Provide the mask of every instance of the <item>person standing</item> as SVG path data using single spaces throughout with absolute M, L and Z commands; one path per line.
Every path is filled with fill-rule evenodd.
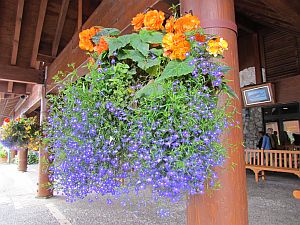
M 278 149 L 279 144 L 278 133 L 277 131 L 274 131 L 272 135 L 272 137 L 274 140 L 275 144 L 275 148 L 273 149 Z
M 263 139 L 263 136 L 266 134 L 262 131 L 260 131 L 259 130 L 258 135 L 259 140 L 257 145 L 255 146 L 259 149 L 263 148 L 262 147 Z
M 270 149 L 268 150 L 272 149 L 276 149 L 276 144 L 274 139 L 273 130 L 272 128 L 268 128 L 267 131 L 267 136 L 269 137 L 270 141 Z
M 270 150 L 271 148 L 271 139 L 269 135 L 268 134 L 267 132 L 266 135 L 265 133 L 263 137 L 261 149 L 266 150 Z

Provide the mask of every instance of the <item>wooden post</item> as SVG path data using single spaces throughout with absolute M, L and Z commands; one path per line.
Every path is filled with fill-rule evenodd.
M 26 172 L 27 170 L 27 163 L 28 149 L 21 149 L 20 151 L 19 149 L 18 156 L 18 170 L 22 172 Z
M 39 153 L 38 180 L 38 184 L 37 197 L 44 198 L 48 198 L 53 196 L 53 191 L 48 188 L 48 184 L 50 183 L 48 175 L 49 175 L 48 170 L 48 154 L 45 150 L 44 148 L 40 147 L 39 149 Z M 41 97 L 40 120 L 40 124 L 41 126 L 44 120 L 45 122 L 45 120 L 47 113 L 46 89 L 45 85 L 42 86 Z M 47 68 L 46 66 L 45 72 L 47 75 Z
M 200 195 L 190 196 L 187 212 L 187 225 L 244 225 L 248 224 L 248 216 L 245 167 L 244 156 L 244 150 L 242 144 L 243 138 L 242 129 L 237 128 L 233 128 L 222 136 L 226 142 L 226 146 L 233 145 L 235 148 L 228 148 L 229 158 L 226 162 L 223 168 L 217 169 L 218 174 L 221 185 L 220 190 Z M 232 69 L 226 78 L 232 81 L 229 84 L 235 92 L 239 95 L 239 99 L 233 99 L 233 105 L 237 111 L 234 119 L 239 122 L 242 128 L 241 103 L 237 43 L 237 27 L 235 21 L 234 0 L 181 0 L 181 14 L 191 11 L 194 15 L 199 17 L 201 25 L 204 28 L 206 33 L 213 33 L 219 35 L 229 42 L 229 50 L 225 52 L 225 61 Z

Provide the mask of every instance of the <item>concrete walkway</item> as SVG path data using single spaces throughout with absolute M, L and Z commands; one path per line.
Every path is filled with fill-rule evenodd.
M 100 199 L 92 203 L 85 200 L 74 203 L 66 203 L 63 197 L 57 196 L 50 199 L 35 199 L 36 188 L 37 166 L 30 166 L 27 173 L 18 172 L 16 165 L 0 164 L 0 225 L 59 225 L 63 224 L 70 225 L 161 225 L 182 225 L 186 224 L 185 211 L 185 205 L 181 204 L 171 205 L 172 211 L 170 216 L 166 218 L 159 218 L 155 213 L 157 209 L 154 205 L 149 205 L 144 208 L 127 207 L 123 207 L 119 205 L 107 205 L 105 198 Z M 247 176 L 248 183 L 249 207 L 249 225 L 300 225 L 300 202 L 292 198 L 292 191 L 300 187 L 300 180 L 294 176 L 278 174 L 271 174 L 267 176 L 267 182 L 256 185 L 253 174 L 249 173 Z

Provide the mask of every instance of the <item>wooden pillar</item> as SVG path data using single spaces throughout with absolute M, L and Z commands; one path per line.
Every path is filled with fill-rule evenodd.
M 48 158 L 48 154 L 45 150 L 44 148 L 40 147 L 39 150 L 39 156 L 38 177 L 38 186 L 37 197 L 46 198 L 52 197 L 53 196 L 53 192 L 47 187 L 50 182 L 48 175 L 49 175 L 48 168 L 48 163 L 49 159 Z M 43 85 L 41 93 L 41 99 L 40 118 L 40 122 L 41 126 L 44 120 L 45 121 L 47 113 L 47 108 L 46 91 L 46 87 Z M 46 74 L 47 72 L 47 66 L 45 72 Z
M 235 148 L 228 148 L 229 158 L 226 162 L 223 168 L 217 169 L 221 185 L 220 190 L 207 194 L 190 196 L 187 212 L 187 219 L 188 225 L 244 225 L 248 224 L 248 212 L 247 203 L 246 180 L 244 154 L 244 150 L 242 144 L 243 140 L 242 129 L 233 128 L 222 136 L 226 142 L 226 146 L 233 145 Z M 199 17 L 201 25 L 205 30 L 206 33 L 213 33 L 219 35 L 228 41 L 229 46 L 229 50 L 225 52 L 225 61 L 232 69 L 226 78 L 232 81 L 229 84 L 235 92 L 239 95 L 239 99 L 233 99 L 233 105 L 237 111 L 235 115 L 235 120 L 239 122 L 242 128 L 241 103 L 237 43 L 237 28 L 235 23 L 234 0 L 181 0 L 181 10 L 182 14 L 191 10 L 194 15 Z M 234 169 L 232 168 L 234 164 Z
M 22 172 L 26 172 L 27 170 L 27 163 L 28 149 L 22 149 L 18 151 L 18 170 Z

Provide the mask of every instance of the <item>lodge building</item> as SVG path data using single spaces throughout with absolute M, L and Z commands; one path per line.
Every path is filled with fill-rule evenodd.
M 201 26 L 209 33 L 216 33 L 228 40 L 229 49 L 225 56 L 225 60 L 233 69 L 230 76 L 232 88 L 240 98 L 234 101 L 238 111 L 236 119 L 244 125 L 241 129 L 234 130 L 229 139 L 232 144 L 244 143 L 237 152 L 233 153 L 230 160 L 238 165 L 235 171 L 221 176 L 224 187 L 215 197 L 196 196 L 191 199 L 188 211 L 188 225 L 205 224 L 222 224 L 243 225 L 248 223 L 245 171 L 245 149 L 257 150 L 258 138 L 257 133 L 271 128 L 278 133 L 280 150 L 299 150 L 300 142 L 300 19 L 300 0 L 184 0 L 180 1 L 166 0 L 122 0 L 118 1 L 106 0 L 1 0 L 0 7 L 0 125 L 6 117 L 15 118 L 22 116 L 30 117 L 37 116 L 43 121 L 47 112 L 46 97 L 47 93 L 57 93 L 58 86 L 54 83 L 53 78 L 59 71 L 69 71 L 67 64 L 74 63 L 80 75 L 84 75 L 86 71 L 82 66 L 87 62 L 87 56 L 78 46 L 79 39 L 78 35 L 80 31 L 95 25 L 106 27 L 116 27 L 124 33 L 132 32 L 131 20 L 137 13 L 142 12 L 150 8 L 164 11 L 167 16 L 171 14 L 169 10 L 172 4 L 180 4 L 180 13 L 190 12 L 200 18 Z M 40 164 L 38 196 L 46 197 L 53 194 L 41 184 L 48 182 L 47 174 L 42 173 Z M 285 131 L 291 140 L 288 145 L 281 145 Z M 289 163 L 287 167 L 295 170 L 300 165 Z M 206 215 L 214 215 L 215 220 L 213 223 Z M 286 157 L 299 157 L 289 152 Z M 255 163 L 247 157 L 246 164 L 250 162 Z

